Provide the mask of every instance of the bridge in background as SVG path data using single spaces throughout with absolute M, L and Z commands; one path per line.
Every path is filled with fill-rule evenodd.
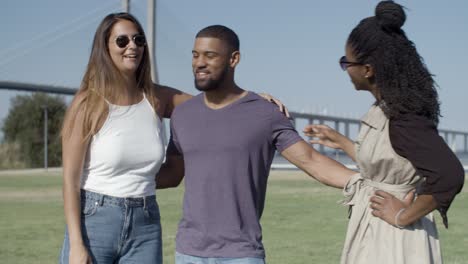
M 70 95 L 74 95 L 78 89 L 74 88 L 73 88 L 58 86 L 44 85 L 27 83 L 7 81 L 0 81 L 0 90 L 11 90 L 27 92 L 42 92 L 52 94 Z
M 295 127 L 297 127 L 297 122 L 301 119 L 305 119 L 307 124 L 325 124 L 333 128 L 338 131 L 345 136 L 350 137 L 350 130 L 354 128 L 357 132 L 360 127 L 360 120 L 358 119 L 347 118 L 316 114 L 302 113 L 291 112 L 290 114 L 294 121 Z M 454 152 L 468 153 L 468 132 L 454 130 L 444 129 L 439 129 L 439 133 L 444 139 Z M 456 146 L 457 139 L 463 142 L 463 147 L 461 148 Z M 324 149 L 323 146 L 319 146 L 322 153 Z
M 297 128 L 300 120 L 304 121 L 308 124 L 325 124 L 335 129 L 346 136 L 351 138 L 351 131 L 355 131 L 357 133 L 360 127 L 360 120 L 356 119 L 316 114 L 292 112 L 290 113 L 294 124 Z M 35 84 L 7 81 L 0 81 L 0 90 L 10 90 L 28 92 L 40 92 L 52 94 L 68 95 L 70 96 L 75 94 L 77 90 L 76 88 Z M 468 153 L 468 132 L 444 129 L 439 129 L 440 134 L 451 148 L 456 152 L 465 154 Z M 45 106 L 44 111 L 44 142 L 47 142 L 47 109 Z M 45 150 L 44 167 L 47 168 L 47 153 Z M 456 145 L 457 142 L 463 142 L 462 147 Z M 325 149 L 322 145 L 319 150 L 323 153 Z

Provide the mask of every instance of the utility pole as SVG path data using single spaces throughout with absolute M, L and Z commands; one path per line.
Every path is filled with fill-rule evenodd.
M 150 56 L 151 72 L 151 76 L 154 83 L 159 83 L 154 47 L 155 47 L 156 29 L 156 0 L 148 0 L 147 5 L 147 11 L 148 9 L 147 18 L 147 23 L 148 27 L 147 32 L 147 45 L 149 52 Z M 123 12 L 130 13 L 130 0 L 122 0 L 122 8 Z
M 154 83 L 159 84 L 159 79 L 156 61 L 156 52 L 155 48 L 156 38 L 156 6 L 157 0 L 148 0 L 148 7 L 147 22 L 148 26 L 147 39 L 147 43 L 150 56 L 151 72 L 151 76 Z M 168 141 L 166 134 L 165 122 L 163 120 L 161 129 L 162 133 L 161 138 L 166 146 Z
M 146 34 L 147 40 L 147 46 L 149 53 L 150 58 L 151 74 L 152 81 L 157 84 L 159 84 L 159 79 L 156 61 L 155 42 L 156 44 L 156 0 L 148 0 L 147 5 L 147 30 Z M 129 13 L 130 11 L 130 0 L 122 0 L 123 11 Z M 164 122 L 162 122 L 162 137 L 165 144 L 167 143 L 166 132 Z
M 122 0 L 122 10 L 123 12 L 130 13 L 130 0 Z
M 151 74 L 153 82 L 158 84 L 159 80 L 157 70 L 156 60 L 155 49 L 154 50 L 156 39 L 156 0 L 148 0 L 148 15 L 147 13 L 148 21 L 147 20 L 148 28 L 147 36 L 148 40 L 148 47 L 150 55 L 151 70 Z

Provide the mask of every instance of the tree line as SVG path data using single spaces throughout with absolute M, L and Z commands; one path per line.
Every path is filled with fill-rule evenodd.
M 45 120 L 44 111 L 47 111 L 47 124 L 48 138 L 47 142 L 48 160 L 48 167 L 54 167 L 61 166 L 62 162 L 61 155 L 62 154 L 60 132 L 64 116 L 67 106 L 63 96 L 54 96 L 43 93 L 34 93 L 30 95 L 19 95 L 12 98 L 8 115 L 4 120 L 1 129 L 4 136 L 0 146 L 0 169 L 36 168 L 44 166 L 44 128 Z

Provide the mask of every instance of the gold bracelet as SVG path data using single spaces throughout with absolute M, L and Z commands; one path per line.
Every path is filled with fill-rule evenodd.
M 405 208 L 401 208 L 397 213 L 395 216 L 395 226 L 401 229 L 405 228 L 404 227 L 404 226 L 399 225 L 398 222 L 400 214 L 404 212 L 407 209 Z

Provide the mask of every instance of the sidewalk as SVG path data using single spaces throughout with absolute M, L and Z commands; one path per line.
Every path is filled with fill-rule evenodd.
M 48 173 L 61 174 L 62 172 L 62 167 L 54 167 L 52 168 L 45 169 L 43 168 L 25 169 L 11 170 L 0 170 L 0 176 L 11 175 L 15 175 L 34 174 L 41 174 Z

